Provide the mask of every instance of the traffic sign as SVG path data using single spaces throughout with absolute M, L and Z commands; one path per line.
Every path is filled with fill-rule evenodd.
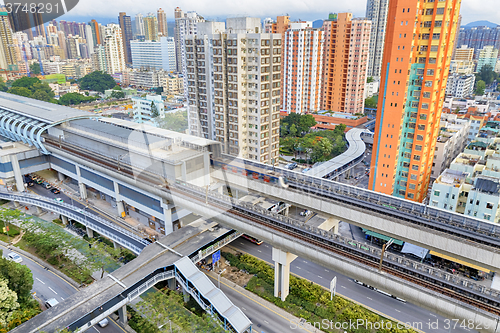
M 216 263 L 216 262 L 220 260 L 220 250 L 216 251 L 216 252 L 212 254 L 212 265 Z

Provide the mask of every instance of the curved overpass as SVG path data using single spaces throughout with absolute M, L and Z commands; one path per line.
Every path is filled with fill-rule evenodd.
M 362 161 L 366 148 L 365 144 L 361 138 L 361 134 L 366 131 L 365 129 L 353 128 L 346 133 L 346 137 L 348 148 L 345 152 L 307 171 L 306 174 L 312 176 L 322 178 L 332 178 L 336 177 L 350 169 Z
M 44 208 L 72 219 L 80 223 L 106 237 L 137 254 L 139 254 L 149 243 L 138 236 L 126 230 L 121 228 L 102 218 L 72 205 L 62 202 L 58 202 L 52 199 L 41 196 L 34 195 L 26 193 L 10 193 L 0 192 L 0 198 L 2 199 L 20 202 L 25 204 L 29 204 Z

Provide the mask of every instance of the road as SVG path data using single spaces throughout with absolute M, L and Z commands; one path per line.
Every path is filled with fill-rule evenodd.
M 29 268 L 31 270 L 33 277 L 33 283 L 32 292 L 35 292 L 35 297 L 43 303 L 49 299 L 54 298 L 60 302 L 79 291 L 78 289 L 69 283 L 62 277 L 51 270 L 46 268 L 37 262 L 21 254 L 14 248 L 14 252 L 18 253 L 23 259 L 22 264 Z M 93 331 L 111 333 L 122 333 L 126 331 L 118 325 L 115 321 L 108 317 L 110 323 L 107 327 L 103 328 L 100 327 L 89 330 L 89 333 Z M 3 255 L 4 257 L 12 251 L 0 244 L 0 249 L 3 250 Z
M 291 325 L 290 320 L 280 314 L 269 308 L 260 300 L 257 301 L 249 297 L 225 283 L 221 281 L 220 289 L 231 301 L 235 306 L 239 307 L 252 322 L 252 331 L 260 333 L 281 333 L 290 331 L 293 332 L 311 332 L 310 330 L 302 329 L 290 330 Z M 218 285 L 217 279 L 208 275 L 216 286 Z
M 431 313 L 427 310 L 410 303 L 405 303 L 384 295 L 360 285 L 356 284 L 352 279 L 304 259 L 298 257 L 291 263 L 290 271 L 294 274 L 320 285 L 329 288 L 330 282 L 334 276 L 337 276 L 337 292 L 342 295 L 361 304 L 371 310 L 391 319 L 403 322 L 408 323 L 424 332 L 435 333 L 449 333 L 449 328 L 444 317 Z M 272 246 L 265 243 L 259 246 L 252 243 L 244 239 L 240 238 L 231 243 L 232 247 L 244 253 L 248 253 L 269 263 L 273 263 L 272 258 Z M 461 332 L 465 333 L 476 332 L 476 331 L 456 326 L 452 331 L 456 333 Z M 434 324 L 437 320 L 438 324 L 436 329 L 429 327 L 430 323 Z M 232 297 L 228 295 L 235 304 L 239 306 Z

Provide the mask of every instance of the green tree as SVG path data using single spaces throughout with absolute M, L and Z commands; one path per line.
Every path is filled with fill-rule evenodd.
M 292 137 L 296 137 L 297 133 L 297 128 L 295 124 L 292 124 L 289 129 L 289 132 Z
M 303 115 L 295 113 L 291 113 L 281 120 L 281 130 L 280 134 L 283 138 L 288 135 L 295 136 L 302 136 L 308 133 L 313 126 L 317 124 L 313 116 L 308 114 L 307 115 Z M 294 126 L 296 130 L 295 134 L 292 134 L 290 131 L 293 126 Z
M 79 85 L 82 90 L 86 90 L 97 91 L 103 93 L 106 89 L 110 89 L 116 86 L 115 80 L 108 74 L 101 71 L 95 71 L 86 75 L 78 81 Z
M 377 97 L 376 95 L 365 99 L 365 107 L 368 108 L 377 108 L 378 95 Z
M 489 85 L 494 82 L 493 81 L 498 79 L 498 75 L 493 69 L 490 65 L 486 65 L 481 68 L 481 69 L 476 75 L 476 80 L 479 81 L 481 80 L 485 82 L 485 85 Z
M 481 80 L 480 80 L 476 82 L 476 86 L 475 95 L 481 96 L 485 94 L 484 93 L 486 86 L 485 81 Z
M 121 86 L 117 85 L 114 85 L 116 86 L 111 89 L 113 90 L 117 90 L 122 91 L 122 90 Z
M 31 89 L 32 88 L 34 84 L 38 83 L 42 83 L 41 82 L 38 78 L 34 77 L 30 77 L 24 76 L 12 82 L 11 88 L 12 87 L 23 87 Z
M 121 99 L 125 97 L 125 93 L 120 89 L 120 90 L 116 90 L 112 91 L 111 95 L 109 96 L 112 98 L 117 99 Z
M 48 84 L 42 82 L 37 78 L 23 77 L 14 81 L 11 88 L 6 92 L 26 97 L 37 99 L 43 101 L 50 102 L 54 102 L 54 93 Z
M 374 81 L 373 77 L 369 76 L 368 78 L 367 76 L 367 83 L 370 83 Z
M 31 73 L 37 75 L 39 75 L 41 72 L 40 68 L 40 64 L 37 62 L 32 63 L 29 67 Z
M 16 293 L 8 287 L 8 282 L 4 279 L 0 279 L 0 327 L 6 327 L 10 321 L 13 311 L 20 307 L 18 301 L 17 303 L 18 298 Z
M 312 151 L 312 158 L 314 162 L 323 161 L 328 160 L 333 150 L 333 146 L 331 140 L 327 138 L 319 138 L 321 139 L 317 140 L 313 146 Z
M 158 127 L 169 130 L 184 133 L 188 127 L 187 111 L 178 112 L 170 113 L 165 113 L 163 118 L 156 119 Z
M 4 278 L 7 282 L 8 288 L 15 292 L 19 301 L 23 303 L 27 303 L 31 298 L 31 291 L 33 284 L 33 279 L 32 274 L 30 270 L 27 266 L 16 263 L 5 258 L 0 258 L 0 279 Z
M 151 102 L 151 117 L 153 118 L 157 118 L 160 114 L 157 107 L 154 102 Z
M 31 97 L 32 93 L 30 89 L 23 87 L 13 87 L 7 90 L 8 93 L 14 94 L 25 97 Z
M 9 88 L 7 86 L 2 77 L 0 77 L 0 91 L 5 92 L 7 92 Z
M 19 210 L 15 210 L 6 208 L 2 208 L 1 210 L 0 208 L 0 220 L 3 225 L 2 227 L 10 227 L 11 223 L 19 219 L 21 214 Z M 20 189 L 23 190 L 25 189 Z
M 59 104 L 68 106 L 69 105 L 76 105 L 85 102 L 90 102 L 95 100 L 97 98 L 90 96 L 86 96 L 82 94 L 76 93 L 66 93 L 66 94 L 60 97 L 58 101 Z
M 106 268 L 116 263 L 116 259 L 121 255 L 121 250 L 107 245 L 92 238 L 90 241 L 91 246 L 86 256 L 86 260 L 82 263 L 86 268 L 92 272 L 99 270 L 101 270 L 101 279 L 103 278 L 104 274 Z

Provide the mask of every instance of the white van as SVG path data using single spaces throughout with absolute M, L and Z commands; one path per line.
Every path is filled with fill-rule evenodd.
M 21 256 L 16 253 L 12 252 L 7 255 L 7 259 L 13 261 L 17 263 L 21 263 L 23 260 Z

